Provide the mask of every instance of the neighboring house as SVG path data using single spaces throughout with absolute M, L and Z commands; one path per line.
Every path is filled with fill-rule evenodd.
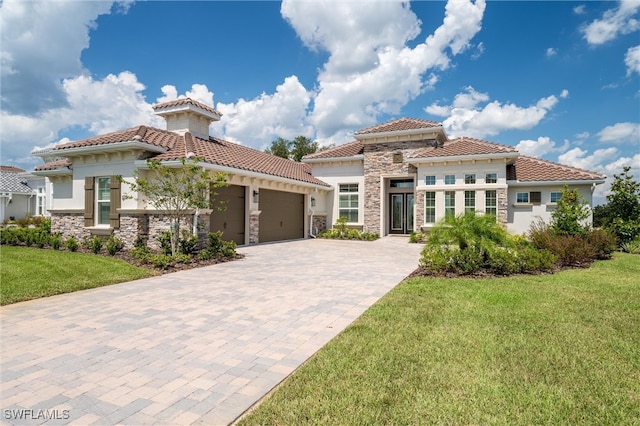
M 200 157 L 204 168 L 213 172 L 227 172 L 230 186 L 218 190 L 216 201 L 226 201 L 226 211 L 206 210 L 191 214 L 202 233 L 222 229 L 226 238 L 244 244 L 302 238 L 322 232 L 342 215 L 347 217 L 349 225 L 382 235 L 427 229 L 448 214 L 457 214 L 470 210 L 492 213 L 513 232 L 525 232 L 536 217 L 548 219 L 564 183 L 579 190 L 590 203 L 593 186 L 604 182 L 603 175 L 520 155 L 515 148 L 470 138 L 448 139 L 440 123 L 423 120 L 400 119 L 355 132 L 356 141 L 307 156 L 299 163 L 209 136 L 209 125 L 222 115 L 215 109 L 187 98 L 156 105 L 153 110 L 167 121 L 167 130 L 141 126 L 60 145 L 52 149 L 32 153 L 46 160 L 32 173 L 50 179 L 55 188 L 51 207 L 52 231 L 81 238 L 85 236 L 114 234 L 131 246 L 138 235 L 148 236 L 152 247 L 159 232 L 168 229 L 168 220 L 162 213 L 154 210 L 115 177 L 131 180 L 135 171 L 145 174 L 146 160 L 155 159 L 178 167 L 182 158 Z M 122 200 L 125 193 L 134 197 Z
M 523 156 L 513 147 L 466 137 L 448 139 L 440 123 L 416 119 L 402 118 L 358 131 L 353 142 L 307 156 L 302 161 L 313 166 L 313 175 L 333 186 L 334 190 L 326 200 L 327 223 L 333 223 L 341 216 L 347 216 L 349 225 L 382 235 L 393 234 L 405 234 L 420 230 L 427 230 L 448 214 L 457 215 L 467 211 L 491 213 L 513 233 L 524 233 L 538 217 L 548 222 L 565 184 L 576 189 L 591 203 L 593 189 L 605 179 L 603 175 L 539 159 Z
M 51 190 L 47 191 L 47 183 L 45 178 L 31 174 L 22 169 L 12 166 L 0 166 L 0 216 L 2 223 L 14 220 L 19 220 L 28 216 L 47 216 L 47 197 Z

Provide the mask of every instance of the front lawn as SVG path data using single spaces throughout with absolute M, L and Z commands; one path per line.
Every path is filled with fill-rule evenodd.
M 640 256 L 617 253 L 612 260 L 596 262 L 590 268 L 567 270 L 556 274 L 487 279 L 457 278 L 414 278 L 404 281 L 319 352 L 239 423 L 243 425 L 344 424 L 552 424 L 556 425 L 593 424 L 637 425 L 640 412 Z
M 89 254 L 11 246 L 3 246 L 0 250 L 0 286 L 1 304 L 4 305 L 32 299 L 133 280 L 154 275 L 154 272 L 147 269 L 136 267 L 121 260 Z

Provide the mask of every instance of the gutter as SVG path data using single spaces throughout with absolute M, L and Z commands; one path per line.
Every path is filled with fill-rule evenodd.
M 508 187 L 515 186 L 513 187 L 524 186 L 561 186 L 566 184 L 585 185 L 589 184 L 592 185 L 592 192 L 596 185 L 600 185 L 606 181 L 603 179 L 593 179 L 589 180 L 567 180 L 557 181 L 522 181 L 508 180 L 507 183 Z

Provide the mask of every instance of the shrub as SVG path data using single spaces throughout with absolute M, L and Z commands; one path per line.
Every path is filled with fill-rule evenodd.
M 34 228 L 32 228 L 27 231 L 32 231 L 34 238 L 35 244 L 36 244 L 38 248 L 43 248 L 47 245 L 49 244 L 50 236 L 48 233 L 44 232 L 40 229 Z
M 20 233 L 19 228 L 9 227 L 11 228 L 4 228 L 0 229 L 0 243 L 4 245 L 8 245 L 15 246 L 20 244 L 21 240 L 19 234 Z
M 51 235 L 49 242 L 53 250 L 59 250 L 60 247 L 62 243 L 62 240 L 59 234 L 54 234 L 56 235 Z
M 173 257 L 169 254 L 150 254 L 147 258 L 147 262 L 158 268 L 165 270 L 173 264 Z
M 600 260 L 609 259 L 612 257 L 612 253 L 617 249 L 616 237 L 610 231 L 603 229 L 596 229 L 590 231 L 587 235 L 587 241 L 592 247 L 594 252 L 595 258 Z
M 483 251 L 478 247 L 470 246 L 463 250 L 458 250 L 454 252 L 453 260 L 452 264 L 453 272 L 463 275 L 471 274 L 481 269 L 484 264 L 484 260 Z
M 40 221 L 39 226 L 44 232 L 45 232 L 49 234 L 51 233 L 51 219 L 49 218 L 44 218 Z
M 148 263 L 149 259 L 150 254 L 151 256 L 151 251 L 148 247 L 144 246 L 137 246 L 130 250 L 130 254 L 133 258 L 142 263 Z
M 456 251 L 447 246 L 425 246 L 421 253 L 421 256 L 419 262 L 420 267 L 424 269 L 429 273 L 437 275 L 449 271 L 450 266 L 453 261 L 454 251 Z
M 180 252 L 189 255 L 194 253 L 197 247 L 199 240 L 197 236 L 190 233 L 189 231 L 183 230 L 182 233 L 182 237 L 178 241 Z
M 182 253 L 177 253 L 171 257 L 173 257 L 173 262 L 176 263 L 181 263 L 186 264 L 191 263 L 192 259 L 192 256 L 188 254 Z
M 78 242 L 75 237 L 72 236 L 67 239 L 66 240 L 64 244 L 67 249 L 72 252 L 76 252 L 79 246 Z
M 86 240 L 87 242 L 88 247 L 94 254 L 98 254 L 101 250 L 103 245 L 103 240 L 96 235 L 95 235 L 91 238 Z
M 199 257 L 200 259 L 205 260 L 211 259 L 218 256 L 228 258 L 236 257 L 236 252 L 237 244 L 233 241 L 225 241 L 222 239 L 223 231 L 208 233 L 208 244 L 206 248 L 200 252 Z
M 157 240 L 160 245 L 161 252 L 166 255 L 170 255 L 172 253 L 171 244 L 171 232 L 169 231 L 163 231 L 158 235 Z
M 112 234 L 108 239 L 106 243 L 106 250 L 109 255 L 113 256 L 124 248 L 124 242 L 120 239 L 116 237 Z
M 497 246 L 495 246 L 487 253 L 486 264 L 488 270 L 497 275 L 509 275 L 521 272 L 522 269 L 521 264 L 518 260 L 518 256 L 515 250 L 508 249 Z
M 640 239 L 636 239 L 622 244 L 621 248 L 624 252 L 632 254 L 640 254 Z
M 133 245 L 135 248 L 146 247 L 147 245 L 147 237 L 142 235 L 138 235 L 135 240 L 133 244 Z
M 409 242 L 412 243 L 425 243 L 427 240 L 428 236 L 426 233 L 420 232 L 413 232 L 413 230 L 410 234 L 409 238 Z
M 555 267 L 558 258 L 550 251 L 545 249 L 537 249 L 531 246 L 525 246 L 520 249 L 519 256 L 520 272 L 532 272 L 541 271 L 543 272 L 552 271 Z

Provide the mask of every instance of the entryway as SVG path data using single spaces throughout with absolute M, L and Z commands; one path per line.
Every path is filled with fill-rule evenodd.
M 389 179 L 389 234 L 409 234 L 414 228 L 414 202 L 415 196 L 413 191 L 414 185 L 414 181 L 411 177 L 407 179 Z

